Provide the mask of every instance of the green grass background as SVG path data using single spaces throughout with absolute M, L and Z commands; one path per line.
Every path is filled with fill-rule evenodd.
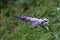
M 58 32 L 58 36 L 60 40 L 60 10 L 57 9 L 60 8 L 60 0 L 18 0 L 14 2 L 11 2 L 9 1 L 9 3 L 7 4 L 7 7 L 4 7 L 4 5 L 2 4 L 3 6 L 1 6 L 1 13 L 0 13 L 0 40 L 55 40 L 55 38 L 51 35 L 49 31 L 47 33 L 43 28 L 39 27 L 35 29 L 31 24 L 22 21 L 17 19 L 14 19 L 11 15 L 16 15 L 16 16 L 31 16 L 31 17 L 36 17 L 36 18 L 48 18 L 50 22 L 50 25 L 54 33 L 56 31 Z M 0 3 L 1 4 L 1 3 Z M 5 5 L 6 6 L 6 5 Z M 3 8 L 4 7 L 4 8 Z

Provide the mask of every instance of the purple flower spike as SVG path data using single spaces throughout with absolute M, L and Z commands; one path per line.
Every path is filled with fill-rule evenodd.
M 12 17 L 17 18 L 23 21 L 31 23 L 33 26 L 38 26 L 36 27 L 41 26 L 48 26 L 49 24 L 48 25 L 49 20 L 47 19 L 41 19 L 29 17 L 23 16 L 14 16 Z
M 26 22 L 30 22 L 30 18 L 32 17 L 21 16 L 20 19 Z

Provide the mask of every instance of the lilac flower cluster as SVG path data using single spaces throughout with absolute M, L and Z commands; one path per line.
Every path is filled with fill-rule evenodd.
M 14 16 L 12 17 L 17 18 L 23 20 L 23 21 L 31 23 L 33 26 L 38 26 L 36 27 L 41 26 L 48 26 L 49 24 L 48 25 L 49 20 L 45 18 L 46 19 L 41 19 L 29 17 L 23 16 L 18 17 L 20 16 Z

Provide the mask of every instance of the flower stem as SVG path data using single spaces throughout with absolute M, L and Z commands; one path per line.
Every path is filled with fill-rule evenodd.
M 51 35 L 55 37 L 57 39 L 55 40 L 59 40 L 58 35 L 57 33 L 59 32 L 53 32 L 50 26 L 48 26 L 49 29 L 51 33 Z

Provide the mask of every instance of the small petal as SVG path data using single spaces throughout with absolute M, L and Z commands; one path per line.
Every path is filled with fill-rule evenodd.
M 48 26 L 49 25 L 48 22 L 46 22 L 42 24 L 44 25 L 42 26 Z

